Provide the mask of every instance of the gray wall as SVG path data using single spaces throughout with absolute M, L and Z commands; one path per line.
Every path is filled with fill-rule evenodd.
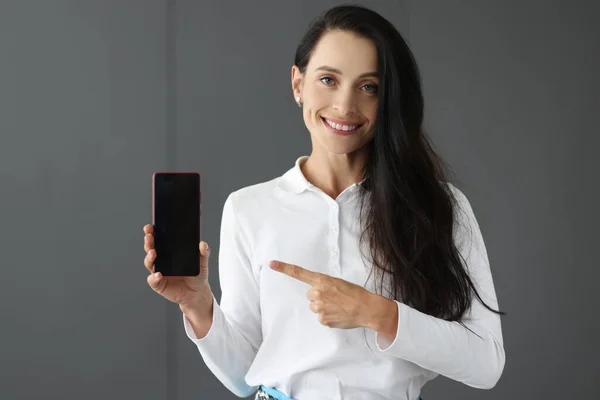
M 230 191 L 278 176 L 290 167 L 297 156 L 310 153 L 310 141 L 291 94 L 290 72 L 295 47 L 312 16 L 341 1 L 262 2 L 169 0 L 1 0 L 0 5 L 0 206 L 0 255 L 0 399 L 177 399 L 234 398 L 205 366 L 193 344 L 185 337 L 178 308 L 149 290 L 143 265 L 142 226 L 150 221 L 151 173 L 158 170 L 198 170 L 203 176 L 203 238 L 217 251 L 222 205 Z M 600 353 L 593 286 L 600 279 L 594 254 L 599 198 L 592 173 L 600 168 L 592 153 L 600 146 L 597 119 L 600 85 L 599 28 L 592 23 L 600 8 L 595 2 L 472 2 L 362 0 L 394 22 L 412 46 L 423 75 L 426 103 L 426 125 L 436 145 L 456 171 L 457 184 L 470 198 L 486 240 L 501 307 L 509 313 L 503 323 L 507 360 L 505 373 L 495 389 L 483 392 L 440 377 L 424 388 L 424 399 L 561 399 L 568 395 L 591 398 L 600 388 L 594 355 Z M 212 257 L 210 282 L 219 299 L 217 257 Z
M 596 254 L 600 216 L 597 208 L 600 203 L 597 152 L 600 147 L 598 115 L 600 110 L 600 30 L 600 1 L 569 1 L 453 2 L 431 1 L 411 1 L 411 42 L 422 71 L 426 98 L 428 127 L 442 152 L 456 170 L 460 186 L 469 198 L 481 225 L 492 267 L 500 305 L 509 314 L 502 320 L 507 358 L 504 375 L 496 388 L 489 393 L 481 393 L 443 379 L 425 388 L 425 399 L 496 399 L 527 398 L 535 399 L 596 398 L 600 389 L 600 368 L 596 359 L 600 353 L 597 286 L 600 276 Z
M 165 302 L 150 292 L 145 279 L 142 224 L 149 222 L 151 207 L 151 173 L 166 168 L 165 0 L 118 1 L 4 0 L 0 2 L 0 248 L 0 398 L 4 400 L 21 399 L 167 399 Z

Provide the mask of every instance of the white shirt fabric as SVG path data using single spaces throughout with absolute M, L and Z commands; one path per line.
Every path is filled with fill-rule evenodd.
M 439 374 L 476 388 L 492 388 L 504 369 L 505 357 L 500 318 L 476 300 L 463 321 L 477 336 L 456 322 L 450 322 L 424 314 L 398 301 L 398 327 L 395 340 L 391 343 L 369 328 L 341 329 L 324 326 L 310 309 L 306 294 L 311 286 L 269 268 L 268 262 L 275 259 L 356 283 L 376 294 L 374 272 L 365 286 L 370 267 L 365 264 L 359 250 L 358 192 L 363 189 L 358 183 L 346 188 L 335 200 L 307 181 L 300 168 L 308 156 L 303 156 L 283 175 L 272 180 L 243 188 L 230 194 L 224 204 L 220 236 L 219 275 L 222 294 L 220 304 L 214 298 L 212 327 L 204 338 L 198 339 L 184 314 L 183 319 L 186 335 L 197 347 L 208 368 L 231 392 L 240 397 L 251 396 L 261 384 L 278 390 L 295 400 L 300 400 L 417 399 L 424 384 Z M 459 224 L 455 240 L 482 297 L 491 308 L 499 309 L 486 250 L 477 222 L 467 198 L 455 187 L 448 182 L 460 205 Z

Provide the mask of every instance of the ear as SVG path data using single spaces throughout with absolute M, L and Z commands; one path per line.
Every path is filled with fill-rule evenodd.
M 294 65 L 292 68 L 291 73 L 291 78 L 294 102 L 297 97 L 302 97 L 302 94 L 303 76 L 298 66 Z

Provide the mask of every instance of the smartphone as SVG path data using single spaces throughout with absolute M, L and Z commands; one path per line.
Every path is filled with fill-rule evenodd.
M 196 172 L 155 172 L 152 178 L 152 222 L 154 229 L 154 244 L 156 255 L 154 266 L 154 272 L 161 272 L 163 276 L 197 276 L 200 272 L 200 253 L 201 195 L 200 174 Z

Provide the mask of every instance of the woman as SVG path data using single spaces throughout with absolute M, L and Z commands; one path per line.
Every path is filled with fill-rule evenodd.
M 235 191 L 224 202 L 219 259 L 222 298 L 219 305 L 208 286 L 208 262 L 210 251 L 206 243 L 201 243 L 201 272 L 198 277 L 178 278 L 149 275 L 148 284 L 165 298 L 180 305 L 186 334 L 196 345 L 208 367 L 227 388 L 241 398 L 256 392 L 255 399 L 418 399 L 423 385 L 439 374 L 477 388 L 492 388 L 503 373 L 505 358 L 498 305 L 484 243 L 470 204 L 462 192 L 446 181 L 443 164 L 431 148 L 422 127 L 424 105 L 417 66 L 406 43 L 391 24 L 373 11 L 351 5 L 331 9 L 313 23 L 298 47 L 291 77 L 294 97 L 302 112 L 312 143 L 312 155 L 298 158 L 294 166 L 280 177 Z M 146 267 L 152 272 L 155 255 L 151 225 L 145 226 Z

